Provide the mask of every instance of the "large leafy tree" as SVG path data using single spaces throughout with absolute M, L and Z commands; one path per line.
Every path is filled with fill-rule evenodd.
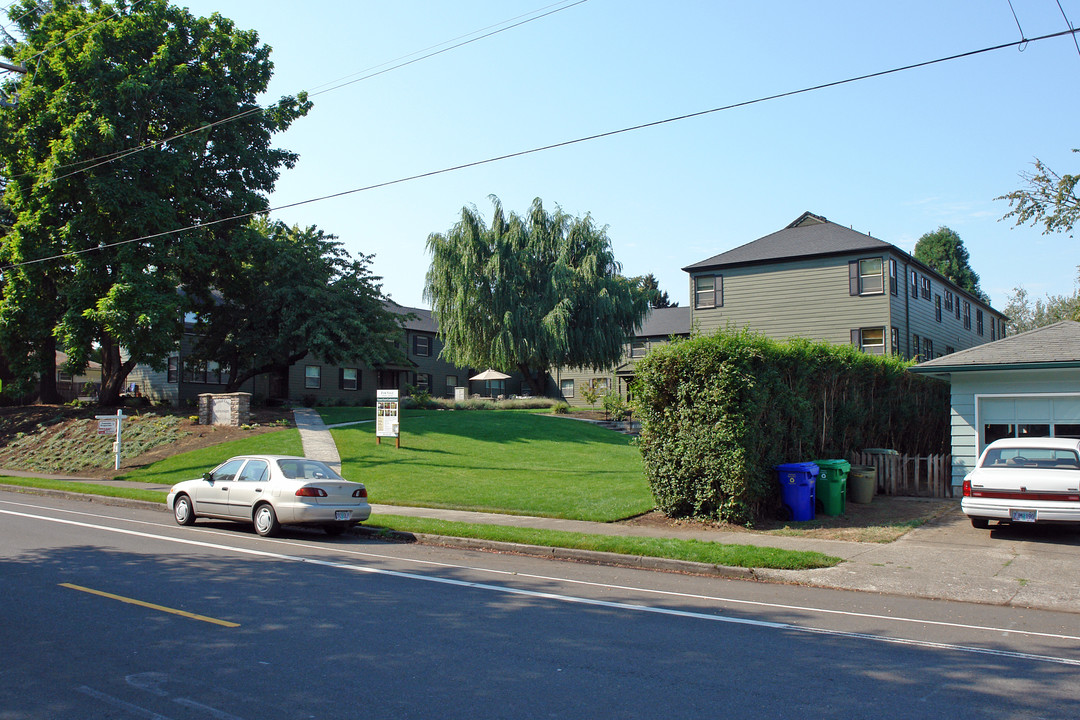
M 50 339 L 61 342 L 77 372 L 96 345 L 102 356 L 102 402 L 116 402 L 128 372 L 139 362 L 161 367 L 180 335 L 188 298 L 206 292 L 217 267 L 237 254 L 245 216 L 264 210 L 281 168 L 293 166 L 295 154 L 271 147 L 271 137 L 310 109 L 305 97 L 288 97 L 264 111 L 255 102 L 271 78 L 270 49 L 223 17 L 198 18 L 164 0 L 53 0 L 50 7 L 32 0 L 22 0 L 8 9 L 20 39 L 0 52 L 28 68 L 8 94 L 19 96 L 17 105 L 0 113 L 0 163 L 8 181 L 4 197 L 15 218 L 0 250 L 6 284 L 0 304 L 0 340 L 13 365 L 44 368 L 51 363 Z
M 624 342 L 648 311 L 649 295 L 637 283 L 620 275 L 605 228 L 598 227 L 590 216 L 572 217 L 557 208 L 549 214 L 538 197 L 525 216 L 505 214 L 499 198 L 490 196 L 495 210 L 489 227 L 475 207 L 463 207 L 461 220 L 445 233 L 430 234 L 426 245 L 433 258 L 426 279 L 425 295 L 438 322 L 444 357 L 454 364 L 522 372 L 535 395 L 543 395 L 546 373 L 553 366 L 608 368 L 622 357 Z
M 389 311 L 378 278 L 370 272 L 371 255 L 353 259 L 335 238 L 314 227 L 302 228 L 259 217 L 246 228 L 245 252 L 219 268 L 215 292 L 193 299 L 197 319 L 194 333 L 199 339 L 187 361 L 211 360 L 228 365 L 227 391 L 235 390 L 252 377 L 291 366 L 310 352 L 326 362 L 339 365 L 349 361 L 371 365 L 393 359 L 394 341 L 400 338 L 404 316 Z
M 1002 219 L 1014 219 L 1017 226 L 1029 224 L 1042 225 L 1044 234 L 1055 232 L 1071 232 L 1080 217 L 1080 198 L 1077 194 L 1076 188 L 1080 175 L 1059 175 L 1040 160 L 1035 158 L 1034 164 L 1035 172 L 1020 173 L 1027 186 L 995 199 L 1008 199 L 1011 209 Z M 1080 152 L 1079 148 L 1072 152 Z
M 979 275 L 970 267 L 970 256 L 960 237 L 956 232 L 945 226 L 941 226 L 935 231 L 924 234 L 916 243 L 913 253 L 914 258 L 935 270 L 959 287 L 984 301 L 989 303 L 989 297 L 979 288 Z

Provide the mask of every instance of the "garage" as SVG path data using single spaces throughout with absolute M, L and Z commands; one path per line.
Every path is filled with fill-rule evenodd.
M 982 447 L 998 439 L 1009 437 L 1043 437 L 1048 436 L 1080 438 L 1080 394 L 1054 395 L 978 396 L 976 400 L 977 427 L 982 431 L 981 443 Z
M 958 488 L 988 442 L 1005 437 L 1064 436 L 1080 437 L 1080 322 L 1063 321 L 910 367 L 911 372 L 941 379 L 950 384 L 951 414 L 952 485 Z

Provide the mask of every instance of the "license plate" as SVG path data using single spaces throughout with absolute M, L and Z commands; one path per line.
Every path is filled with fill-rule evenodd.
M 340 521 L 346 521 L 351 519 L 351 511 L 347 510 L 340 510 L 335 512 L 335 520 Z
M 1036 511 L 1032 510 L 1011 510 L 1010 512 L 1011 520 L 1015 522 L 1036 522 Z

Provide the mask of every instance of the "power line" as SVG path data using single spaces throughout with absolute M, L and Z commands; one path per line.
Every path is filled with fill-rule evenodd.
M 508 23 L 515 24 L 439 51 L 413 60 L 414 62 L 425 59 L 439 53 L 448 51 L 504 31 L 570 8 L 583 3 L 588 0 L 580 0 L 547 12 L 543 12 L 569 1 L 561 0 L 560 1 L 519 15 L 508 19 L 436 44 L 428 47 L 353 73 L 312 88 L 311 91 L 319 90 L 321 92 L 308 92 L 311 96 L 322 94 L 322 88 L 347 80 L 361 74 L 371 72 L 390 64 L 399 62 L 420 54 L 435 50 L 441 47 L 499 27 Z M 537 13 L 544 13 L 521 22 L 514 22 Z M 377 73 L 352 81 L 357 82 L 367 79 L 381 73 Z M 402 67 L 409 63 L 387 68 L 384 72 Z
M 60 169 L 83 166 L 68 173 L 50 178 L 48 182 L 55 182 L 166 144 L 172 141 L 259 113 L 263 113 L 277 105 L 254 107 L 226 118 L 181 132 L 173 136 L 132 148 L 97 157 L 56 166 Z M 577 0 L 571 3 L 473 38 L 386 68 L 355 79 L 341 82 L 354 75 L 364 73 L 397 61 L 393 60 L 316 87 L 323 87 L 337 83 L 341 83 L 308 95 L 315 97 L 401 68 L 487 38 L 584 3 L 589 0 Z M 484 31 L 559 5 L 555 3 L 459 37 L 454 39 L 466 38 Z M 399 61 L 444 45 L 450 40 L 401 57 Z M 35 173 L 24 173 L 11 176 L 12 179 L 29 176 Z
M 165 236 L 213 226 L 228 222 L 373 190 L 564 147 L 731 110 L 886 76 L 980 55 L 1026 44 L 1071 35 L 1075 38 L 1076 28 L 1032 38 L 1006 43 L 935 59 L 833 81 L 667 118 L 497 156 L 338 192 L 257 211 L 245 213 L 130 239 L 0 267 L 0 272 L 13 268 L 71 257 L 109 248 L 156 239 Z
M 1070 30 L 1074 29 L 1072 24 L 1065 12 L 1061 4 L 1060 0 L 1056 0 L 1056 3 L 1065 21 L 1067 26 Z M 1080 42 L 1078 42 L 1075 34 L 1073 34 L 1073 38 L 1078 54 L 1080 54 Z
M 1015 22 L 1020 33 L 1021 41 L 1025 41 L 1024 32 L 1020 24 L 1018 17 L 1014 8 L 1012 4 L 1012 0 L 1007 0 L 1009 7 Z
M 28 62 L 37 59 L 46 53 L 85 33 L 115 18 L 121 14 L 121 9 L 117 9 L 113 14 L 87 27 L 82 28 L 58 42 L 48 46 L 36 54 L 28 58 L 24 61 L 24 65 Z M 128 8 L 129 11 L 141 4 L 145 0 L 135 0 Z

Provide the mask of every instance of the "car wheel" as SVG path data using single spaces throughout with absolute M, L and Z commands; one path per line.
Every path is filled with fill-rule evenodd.
M 989 518 L 971 517 L 970 519 L 972 527 L 978 529 L 989 529 Z
M 330 536 L 338 536 L 342 534 L 349 525 L 342 523 L 332 523 L 324 526 L 323 528 L 326 534 Z
M 196 517 L 190 498 L 186 495 L 181 494 L 177 496 L 174 502 L 174 519 L 177 524 L 183 526 L 189 526 L 195 523 Z
M 253 517 L 254 526 L 256 531 L 260 536 L 267 537 L 272 537 L 278 533 L 280 526 L 273 507 L 267 503 L 263 503 L 256 507 Z

